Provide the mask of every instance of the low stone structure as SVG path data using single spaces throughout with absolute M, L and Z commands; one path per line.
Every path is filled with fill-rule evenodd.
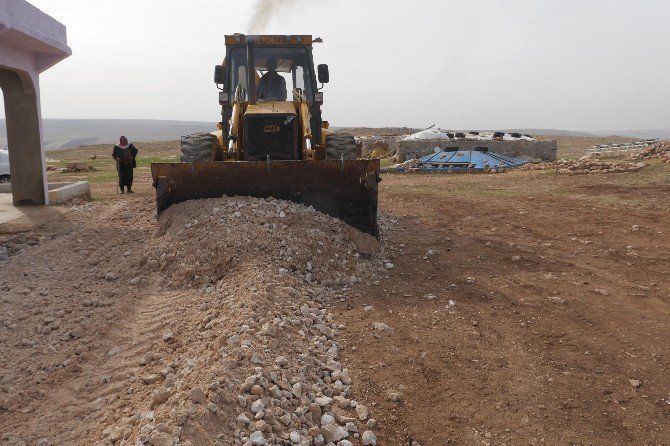
M 397 159 L 398 162 L 403 162 L 410 159 L 420 158 L 433 153 L 435 148 L 445 149 L 474 150 L 480 148 L 485 148 L 492 152 L 504 155 L 528 159 L 534 161 L 552 161 L 556 160 L 557 154 L 557 142 L 554 140 L 545 140 L 541 141 L 537 140 L 506 140 L 500 141 L 496 140 L 436 139 L 427 140 L 402 140 L 398 142 Z
M 77 182 L 49 183 L 48 186 L 48 198 L 49 204 L 56 205 L 65 203 L 74 199 L 89 200 L 91 199 L 90 188 L 89 183 L 85 181 L 79 181 Z M 11 182 L 4 184 L 0 184 L 0 193 L 13 193 Z

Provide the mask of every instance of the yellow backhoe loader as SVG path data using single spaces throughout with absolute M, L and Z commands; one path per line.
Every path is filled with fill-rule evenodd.
M 222 117 L 218 131 L 182 137 L 181 163 L 151 163 L 152 175 L 157 194 L 157 212 L 161 212 L 172 204 L 192 199 L 239 195 L 258 197 L 273 197 L 303 204 L 342 220 L 362 231 L 378 236 L 377 215 L 377 197 L 379 177 L 379 160 L 360 160 L 360 146 L 351 135 L 330 131 L 328 121 L 322 121 L 323 85 L 329 81 L 328 65 L 319 65 L 315 73 L 312 53 L 313 43 L 322 41 L 306 35 L 236 35 L 225 35 L 226 53 L 223 64 L 215 67 L 214 80 L 219 88 L 219 102 L 222 107 Z

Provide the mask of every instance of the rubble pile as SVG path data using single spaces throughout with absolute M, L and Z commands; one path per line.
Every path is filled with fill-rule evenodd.
M 245 197 L 226 197 L 221 199 L 196 200 L 174 205 L 161 214 L 159 222 L 161 236 L 150 242 L 145 255 L 139 261 L 139 267 L 147 273 L 160 272 L 157 276 L 164 286 L 171 289 L 200 289 L 221 290 L 225 285 L 225 278 L 233 270 L 247 265 L 274 266 L 276 273 L 282 276 L 294 275 L 307 283 L 342 286 L 356 283 L 383 266 L 382 260 L 370 261 L 372 254 L 379 252 L 379 243 L 374 237 L 364 234 L 341 221 L 299 204 L 273 199 L 260 199 Z
M 398 172 L 404 170 L 411 172 L 419 172 L 423 162 L 419 159 L 411 159 L 403 162 L 386 167 L 382 168 L 382 172 Z
M 526 164 L 520 169 L 536 171 L 554 171 L 560 174 L 568 174 L 573 175 L 578 174 L 635 172 L 644 168 L 645 164 L 641 162 L 634 163 L 632 162 L 623 162 L 615 163 L 602 161 L 588 157 L 583 157 L 577 160 L 562 159 L 551 163 L 546 163 Z
M 670 164 L 670 140 L 664 140 L 656 143 L 644 149 L 637 153 L 631 154 L 629 155 L 629 159 L 636 160 L 652 159 L 653 158 L 659 159 L 663 162 Z
M 150 202 L 121 202 L 108 208 L 95 204 L 78 207 L 74 217 L 86 229 L 74 235 L 65 230 L 47 244 L 37 235 L 22 240 L 12 239 L 1 245 L 0 299 L 4 310 L 0 317 L 0 411 L 8 416 L 0 444 L 88 444 L 97 446 L 142 445 L 156 446 L 373 445 L 377 443 L 371 403 L 356 400 L 358 381 L 341 360 L 338 336 L 342 329 L 329 310 L 332 301 L 343 299 L 352 283 L 375 281 L 394 265 L 384 260 L 378 240 L 339 221 L 301 205 L 272 199 L 224 198 L 177 203 L 160 215 L 157 230 Z M 61 379 L 74 389 L 65 407 L 50 405 L 49 383 Z M 68 263 L 31 269 L 34 256 L 51 258 L 68 249 Z M 48 290 L 35 282 L 37 277 L 51 284 Z M 103 212 L 93 224 L 91 214 Z
M 82 172 L 93 171 L 98 170 L 93 166 L 85 163 L 77 162 L 68 162 L 65 168 L 62 169 L 62 173 Z
M 137 378 L 138 391 L 147 395 L 143 402 L 134 407 L 134 417 L 119 419 L 103 431 L 105 444 L 112 444 L 123 437 L 131 441 L 127 444 L 224 445 L 324 445 L 345 440 L 360 445 L 360 436 L 374 427 L 367 408 L 354 399 L 351 374 L 339 360 L 339 350 L 336 338 L 339 328 L 326 308 L 333 295 L 329 289 L 305 289 L 296 277 L 281 278 L 271 269 L 239 273 L 221 293 L 182 294 L 171 300 L 176 306 L 192 309 L 171 315 L 163 337 L 165 347 L 156 347 L 141 357 L 145 369 Z
M 351 374 L 339 359 L 338 332 L 341 327 L 334 321 L 327 307 L 348 285 L 376 278 L 389 266 L 382 262 L 378 240 L 310 208 L 278 200 L 241 197 L 201 200 L 175 204 L 160 216 L 158 234 L 142 249 L 145 253 L 129 271 L 136 271 L 135 283 L 163 293 L 175 309 L 162 316 L 165 329 L 163 341 L 140 359 L 143 369 L 133 385 L 146 397 L 134 407 L 133 415 L 121 417 L 104 429 L 101 445 L 116 444 L 183 445 L 207 444 L 256 446 L 261 445 L 376 445 L 375 422 L 366 406 L 355 400 Z

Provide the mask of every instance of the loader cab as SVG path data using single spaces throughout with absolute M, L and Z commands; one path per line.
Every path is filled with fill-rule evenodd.
M 254 58 L 256 86 L 257 91 L 263 77 L 268 76 L 273 72 L 282 78 L 286 86 L 287 93 L 283 99 L 274 99 L 276 100 L 293 101 L 293 92 L 301 92 L 310 103 L 314 103 L 315 84 L 314 69 L 313 71 L 311 48 L 301 47 L 257 46 L 254 50 Z M 247 47 L 234 47 L 230 49 L 226 58 L 228 70 L 227 76 L 229 81 L 224 88 L 228 94 L 229 104 L 234 100 L 236 89 L 240 86 L 244 92 L 244 100 L 249 101 Z M 262 97 L 257 97 L 258 102 L 267 101 Z M 276 64 L 276 68 L 272 67 Z
M 254 53 L 255 77 L 256 89 L 259 94 L 257 98 L 257 102 L 278 101 L 292 101 L 293 91 L 299 91 L 308 98 L 308 102 L 313 102 L 314 94 L 313 72 L 310 68 L 310 53 L 307 48 L 301 47 L 286 48 L 274 47 L 256 47 Z M 233 99 L 237 87 L 241 86 L 244 91 L 245 101 L 249 101 L 247 49 L 243 48 L 232 48 L 228 59 L 230 70 L 229 77 L 230 81 L 227 87 L 229 98 Z M 275 95 L 270 98 L 265 98 L 259 88 L 262 84 L 262 80 L 270 77 L 274 74 L 283 80 L 286 92 L 279 97 Z
M 322 94 L 318 91 L 317 82 L 312 53 L 312 36 L 253 36 L 235 35 L 226 37 L 226 56 L 223 64 L 217 67 L 215 73 L 215 82 L 221 85 L 220 102 L 222 109 L 222 129 L 225 136 L 229 130 L 229 122 L 236 97 L 248 105 L 260 107 L 271 107 L 286 114 L 295 100 L 300 97 L 308 105 L 310 118 L 309 126 L 314 144 L 318 145 L 322 138 L 322 121 L 321 112 Z M 277 152 L 252 154 L 251 146 L 245 143 L 245 159 L 264 159 L 268 155 L 273 159 L 299 159 L 301 155 L 299 137 L 292 150 L 288 150 L 289 141 L 300 132 L 298 120 L 293 123 L 286 119 L 288 124 L 297 126 L 289 134 L 281 136 L 283 148 Z M 275 122 L 263 122 L 262 129 L 276 129 Z M 261 142 L 266 147 L 274 146 L 279 149 L 279 143 L 273 144 L 269 140 Z M 319 67 L 319 80 L 324 80 L 323 67 Z M 267 92 L 266 84 L 272 85 L 271 94 Z M 249 89 L 251 81 L 255 84 Z M 269 138 L 268 132 L 262 132 Z M 327 66 L 325 77 L 327 82 Z

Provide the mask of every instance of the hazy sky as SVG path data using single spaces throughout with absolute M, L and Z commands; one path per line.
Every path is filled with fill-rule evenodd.
M 321 35 L 325 43 L 315 46 L 316 63 L 329 63 L 332 82 L 325 87 L 324 117 L 334 125 L 398 125 L 470 129 L 493 128 L 631 129 L 670 127 L 670 0 L 445 0 L 437 1 L 349 0 L 268 0 L 278 11 L 269 21 L 265 33 Z M 153 1 L 145 0 L 31 0 L 33 4 L 66 25 L 73 56 L 42 75 L 42 109 L 44 118 L 141 118 L 216 121 L 220 114 L 216 89 L 212 81 L 213 68 L 224 56 L 224 34 L 247 31 L 256 1 L 174 0 Z

